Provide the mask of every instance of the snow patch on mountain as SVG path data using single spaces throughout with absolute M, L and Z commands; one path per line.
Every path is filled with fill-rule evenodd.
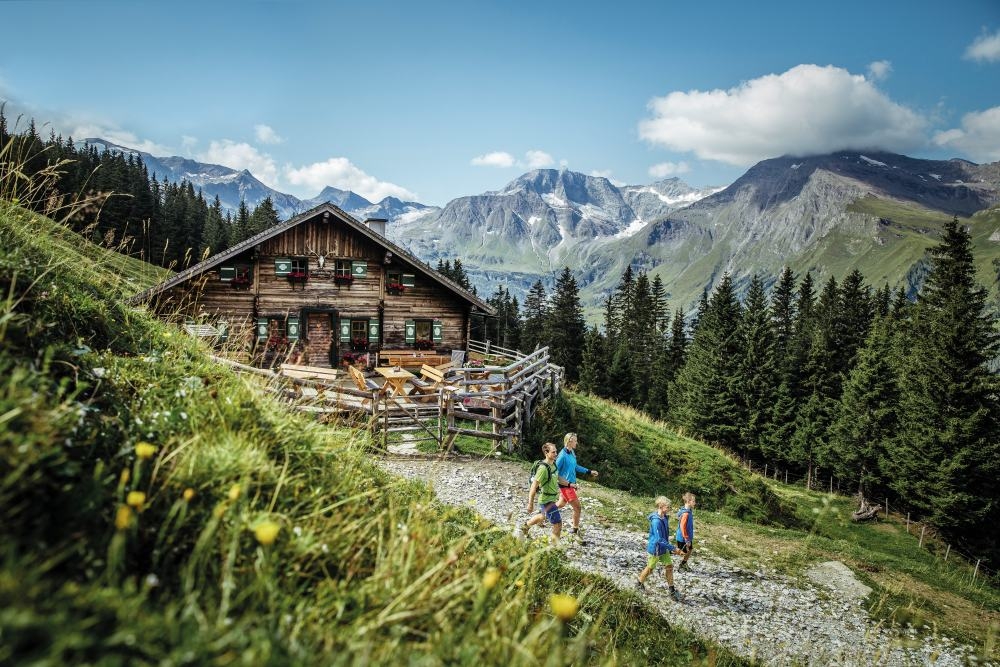
M 870 158 L 864 155 L 859 155 L 859 158 L 863 161 L 873 166 L 881 167 L 885 168 L 889 166 L 886 163 Z
M 645 227 L 646 222 L 640 218 L 637 218 L 621 231 L 614 235 L 614 238 L 618 238 L 618 239 L 631 237 L 640 231 Z

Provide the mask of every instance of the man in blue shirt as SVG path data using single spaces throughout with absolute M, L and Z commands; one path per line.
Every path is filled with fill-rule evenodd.
M 564 448 L 559 452 L 556 462 L 560 495 L 557 505 L 560 509 L 567 504 L 571 505 L 573 509 L 573 524 L 569 532 L 571 536 L 576 536 L 580 544 L 584 544 L 579 534 L 581 511 L 581 505 L 577 493 L 577 474 L 588 474 L 596 478 L 599 472 L 580 466 L 576 461 L 575 449 L 578 443 L 577 433 L 566 433 L 564 440 Z

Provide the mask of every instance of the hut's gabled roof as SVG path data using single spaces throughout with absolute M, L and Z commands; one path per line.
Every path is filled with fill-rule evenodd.
M 495 315 L 494 309 L 485 301 L 435 270 L 405 249 L 390 241 L 335 205 L 328 203 L 324 203 L 276 225 L 178 273 L 165 281 L 132 297 L 128 302 L 133 305 L 147 302 L 160 293 L 186 282 L 267 240 L 277 236 L 303 223 L 318 217 L 333 217 L 339 220 L 355 231 L 391 252 L 397 257 L 413 265 L 416 269 L 465 301 L 487 314 Z

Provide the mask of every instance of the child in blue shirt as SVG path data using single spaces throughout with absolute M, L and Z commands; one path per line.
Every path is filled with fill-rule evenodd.
M 696 498 L 694 494 L 690 492 L 686 492 L 682 497 L 684 504 L 677 514 L 678 524 L 676 534 L 676 538 L 677 551 L 683 553 L 683 558 L 678 567 L 679 570 L 686 570 L 688 561 L 693 549 L 694 525 L 693 510 L 696 505 Z
M 655 501 L 657 511 L 650 514 L 648 518 L 650 524 L 647 542 L 647 565 L 638 576 L 635 587 L 642 592 L 646 591 L 644 583 L 659 562 L 665 566 L 665 577 L 671 597 L 680 602 L 681 596 L 674 586 L 671 553 L 675 551 L 674 545 L 670 544 L 669 515 L 671 507 L 670 501 L 664 496 L 658 496 Z

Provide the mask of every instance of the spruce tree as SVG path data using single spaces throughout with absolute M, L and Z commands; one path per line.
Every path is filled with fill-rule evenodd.
M 604 395 L 607 379 L 608 358 L 605 347 L 606 343 L 597 326 L 588 328 L 584 341 L 579 384 L 579 390 L 597 395 Z
M 888 459 L 890 484 L 904 503 L 920 512 L 949 537 L 1000 557 L 999 534 L 995 529 L 1000 516 L 1000 496 L 996 482 L 1000 474 L 1000 440 L 997 436 L 998 418 L 997 377 L 986 368 L 998 349 L 995 318 L 986 306 L 986 291 L 976 283 L 970 235 L 955 219 L 945 225 L 941 243 L 930 250 L 931 269 L 912 314 L 910 332 L 900 370 L 900 428 Z
M 865 498 L 873 488 L 884 488 L 883 462 L 888 454 L 890 444 L 898 429 L 899 411 L 899 393 L 895 353 L 891 329 L 892 324 L 886 316 L 875 322 L 864 345 L 859 350 L 857 362 L 845 383 L 840 403 L 839 415 L 831 430 L 831 451 L 834 470 L 842 479 L 857 480 L 858 491 Z
M 550 311 L 545 288 L 541 280 L 537 280 L 532 286 L 526 295 L 523 312 L 523 319 L 521 329 L 521 350 L 527 353 L 531 353 L 539 346 L 544 347 L 549 345 L 545 326 L 548 320 Z
M 671 401 L 671 414 L 676 422 L 688 429 L 690 433 L 709 441 L 735 448 L 738 441 L 742 418 L 738 368 L 742 354 L 739 337 L 740 307 L 736 300 L 731 276 L 726 274 L 708 302 L 688 348 L 685 363 L 678 376 L 676 386 L 676 399 Z
M 553 291 L 550 313 L 545 329 L 550 349 L 551 362 L 565 368 L 567 381 L 575 383 L 578 379 L 582 357 L 582 343 L 586 327 L 576 281 L 567 265 L 557 279 Z
M 762 279 L 754 274 L 749 288 L 739 329 L 740 345 L 743 353 L 739 365 L 739 394 L 743 400 L 743 421 L 740 428 L 740 440 L 743 448 L 754 454 L 762 453 L 765 448 L 764 440 L 769 431 L 772 407 L 777 389 L 778 375 L 774 357 L 774 333 Z

